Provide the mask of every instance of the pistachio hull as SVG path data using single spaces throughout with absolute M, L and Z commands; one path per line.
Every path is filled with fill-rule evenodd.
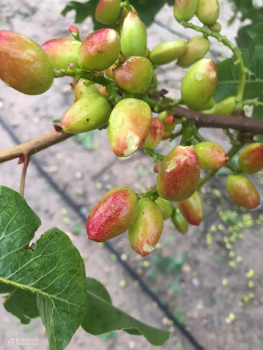
M 165 112 L 162 112 L 158 115 L 158 119 L 162 121 L 164 125 L 164 132 L 169 134 L 174 130 L 176 123 L 175 119 L 173 115 L 168 113 L 167 111 L 163 111 Z
M 133 250 L 139 254 L 144 257 L 151 253 L 155 246 L 158 242 L 162 232 L 163 226 L 163 217 L 161 211 L 156 203 L 153 202 L 149 199 L 145 198 L 140 200 L 139 203 L 138 213 L 136 218 L 134 222 L 128 230 L 128 235 L 131 246 Z
M 119 15 L 121 10 L 121 0 L 99 0 L 98 4 L 96 8 L 95 17 L 100 23 L 106 24 L 110 24 L 115 22 Z
M 218 169 L 225 165 L 229 159 L 227 155 L 220 145 L 217 144 L 213 142 L 201 142 L 194 146 L 194 150 L 196 153 L 199 159 L 200 164 L 200 168 L 206 170 L 213 170 Z
M 157 189 L 160 196 L 164 199 L 174 202 L 182 201 L 192 196 L 195 191 L 197 187 L 200 176 L 200 167 L 198 158 L 195 152 L 191 147 L 187 147 L 177 146 L 170 152 L 162 162 L 159 173 L 157 177 Z
M 128 98 L 121 101 L 115 106 L 110 116 L 108 130 L 108 138 L 112 149 L 116 156 L 121 157 L 125 157 L 129 156 L 135 152 L 144 144 L 150 129 L 152 114 L 150 107 L 143 101 L 132 98 Z
M 153 149 L 158 146 L 159 142 L 160 143 L 164 130 L 164 126 L 162 122 L 157 118 L 153 118 L 151 124 L 149 133 L 145 141 L 143 146 L 146 148 Z
M 11 87 L 20 92 L 29 95 L 37 95 L 46 92 L 52 85 L 54 78 L 54 73 L 52 65 L 49 58 L 40 46 L 32 40 L 20 34 L 7 31 L 0 31 L 0 79 Z
M 91 94 L 100 94 L 98 89 L 93 83 L 89 81 L 84 79 L 80 79 L 77 83 L 74 89 L 74 102 L 76 102 L 81 98 Z
M 219 16 L 220 12 L 220 8 L 219 5 L 218 0 L 199 0 L 198 7 L 196 13 L 196 15 L 201 22 L 206 25 L 210 25 L 214 24 L 217 20 Z
M 101 127 L 106 124 L 110 116 L 111 108 L 107 100 L 100 94 L 91 94 L 81 98 L 76 102 L 69 109 L 64 115 L 61 122 L 61 125 L 64 131 L 74 134 L 91 131 Z
M 217 71 L 214 62 L 210 59 L 202 59 L 189 69 L 183 79 L 181 89 L 182 97 L 184 101 L 188 107 L 194 110 L 202 110 L 204 107 L 210 100 L 213 96 L 216 89 L 218 78 Z
M 177 203 L 177 206 L 180 212 L 188 223 L 195 226 L 199 226 L 203 219 L 203 204 L 201 198 L 198 193 L 199 192 L 195 192 L 191 197 L 186 200 Z
M 120 39 L 119 35 L 115 30 L 111 29 L 105 28 L 96 31 L 88 35 L 81 45 L 79 49 L 79 55 L 78 60 L 80 68 L 87 70 L 91 70 L 98 71 L 105 70 L 111 66 L 117 59 L 120 53 Z
M 260 197 L 254 185 L 249 179 L 244 176 L 240 175 L 230 175 L 227 179 L 226 184 L 226 188 L 227 192 L 231 199 L 239 205 L 247 209 L 253 209 L 257 207 L 260 203 Z
M 187 221 L 184 218 L 178 209 L 176 208 L 174 212 L 171 217 L 172 222 L 176 229 L 182 234 L 186 234 L 188 230 L 189 225 Z
M 169 201 L 162 199 L 164 198 L 159 197 L 155 202 L 156 202 L 160 209 L 162 213 L 164 221 L 165 220 L 169 218 L 170 218 L 173 212 L 173 204 Z
M 123 22 L 121 33 L 121 50 L 126 57 L 135 56 L 144 56 L 147 48 L 147 35 L 146 28 L 144 24 L 140 19 L 137 14 L 133 12 L 129 12 L 125 18 Z
M 185 51 L 187 47 L 187 42 L 178 40 L 178 41 L 165 42 L 160 44 L 153 48 L 153 49 L 150 54 L 150 59 L 154 65 L 164 65 L 169 63 L 179 58 Z
M 259 143 L 255 143 L 246 147 L 241 153 L 238 160 L 240 168 L 241 168 L 244 173 L 250 174 L 254 174 L 262 170 L 263 168 L 263 144 Z
M 189 42 L 186 47 L 186 49 L 183 54 L 179 57 L 179 58 L 176 64 L 184 68 L 187 68 L 198 61 L 198 60 L 202 59 L 209 50 L 210 48 L 210 44 L 209 40 L 199 36 L 192 38 Z
M 117 85 L 129 92 L 134 93 L 144 93 L 148 88 L 151 82 L 153 74 L 153 68 L 152 64 L 148 58 L 142 57 L 134 56 L 128 58 L 118 65 L 118 67 L 113 70 L 113 78 Z
M 138 210 L 138 201 L 135 193 L 130 188 L 122 187 L 117 187 L 106 193 L 92 209 L 86 223 L 86 228 L 89 239 L 98 242 L 103 242 L 115 237 L 126 231 L 133 223 L 136 217 Z
M 174 15 L 175 19 L 179 22 L 184 21 L 189 21 L 195 14 L 197 9 L 198 1 L 200 0 L 175 0 L 174 7 Z
M 42 49 L 46 52 L 52 64 L 55 69 L 64 69 L 68 68 L 68 63 L 73 63 L 75 67 L 79 68 L 78 61 L 78 55 L 79 49 L 81 42 L 73 39 L 59 38 L 61 39 L 53 39 L 46 42 L 42 45 Z

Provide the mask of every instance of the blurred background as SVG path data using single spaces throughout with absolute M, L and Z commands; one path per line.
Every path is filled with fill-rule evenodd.
M 225 190 L 226 171 L 222 170 L 219 175 L 204 187 L 202 196 L 205 208 L 205 221 L 198 227 L 192 227 L 186 236 L 180 235 L 167 220 L 157 249 L 149 256 L 143 259 L 130 248 L 126 233 L 110 241 L 123 261 L 127 262 L 161 301 L 167 304 L 169 310 L 176 318 L 207 350 L 262 350 L 263 336 L 263 262 L 262 258 L 263 244 L 263 211 L 262 205 L 249 213 L 234 205 Z M 106 286 L 115 305 L 145 323 L 171 331 L 171 338 L 161 349 L 190 350 L 195 349 L 173 323 L 144 292 L 118 261 L 117 257 L 103 245 L 88 241 L 83 221 L 51 186 L 32 162 L 27 173 L 25 196 L 28 203 L 43 221 L 36 238 L 54 225 L 67 233 L 82 255 L 85 261 L 87 275 L 98 279 Z M 103 130 L 79 135 L 37 154 L 35 158 L 47 175 L 53 179 L 60 189 L 77 203 L 83 215 L 87 216 L 90 210 L 105 192 L 116 186 L 127 186 L 138 192 L 156 183 L 156 176 L 153 172 L 153 160 L 141 151 L 126 160 L 117 159 L 110 148 L 107 138 L 107 132 Z M 27 96 L 7 87 L 0 81 L 0 117 L 23 143 L 53 130 L 52 119 L 60 118 L 73 103 L 73 96 L 70 85 L 71 79 L 66 77 L 62 79 L 56 79 L 51 89 L 41 96 Z M 68 12 L 64 18 L 61 13 L 67 2 L 63 0 L 0 0 L 0 29 L 18 32 L 31 38 L 41 45 L 51 38 L 69 37 L 68 26 L 75 23 L 75 11 Z M 99 350 L 154 349 L 143 337 L 132 336 L 122 332 L 113 332 L 97 338 L 79 329 L 66 349 L 72 350 L 85 349 Z M 0 349 L 13 349 L 7 344 L 10 338 L 39 338 L 37 350 L 49 349 L 43 326 L 39 318 L 26 325 L 21 325 L 18 319 L 7 313 L 1 305 L 0 310 Z M 191 38 L 197 34 L 191 30 L 185 30 L 174 20 L 172 8 L 165 4 L 148 29 L 148 45 L 149 49 L 164 41 Z M 157 70 L 160 87 L 169 90 L 169 97 L 180 98 L 180 83 L 186 71 L 172 63 Z M 233 14 L 232 5 L 225 0 L 220 0 L 222 33 L 234 42 L 241 23 L 238 15 L 229 28 L 227 24 Z M 0 184 L 19 190 L 21 167 L 14 160 L 0 165 Z M 231 57 L 231 51 L 211 38 L 211 49 L 207 56 L 218 62 L 224 57 Z M 201 130 L 201 134 L 209 140 L 217 142 L 227 151 L 230 147 L 228 140 L 221 130 Z M 0 149 L 8 148 L 16 144 L 0 122 Z M 93 30 L 93 25 L 90 17 L 78 25 L 82 39 Z M 167 154 L 176 144 L 176 140 L 158 146 L 157 152 Z M 261 197 L 263 193 L 263 173 L 253 177 Z M 29 348 L 21 345 L 21 349 Z

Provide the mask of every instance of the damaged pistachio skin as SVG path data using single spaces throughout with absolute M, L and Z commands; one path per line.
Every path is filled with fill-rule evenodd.
M 99 1 L 96 8 L 95 17 L 98 22 L 105 24 L 111 24 L 115 22 L 119 15 L 121 10 L 121 0 L 99 0 Z
M 196 15 L 201 22 L 206 25 L 210 25 L 214 24 L 217 20 L 219 16 L 220 12 L 220 8 L 219 5 L 218 0 L 199 0 L 198 6 L 197 8 Z
M 203 220 L 203 205 L 202 200 L 200 196 L 197 191 L 191 196 L 191 197 L 183 201 L 177 203 L 177 206 L 180 212 L 186 221 L 190 224 L 198 227 Z
M 199 159 L 200 164 L 200 168 L 204 170 L 215 170 L 220 168 L 226 164 L 229 159 L 227 155 L 220 145 L 217 144 L 213 142 L 201 142 L 194 146 L 194 150 L 196 153 Z
M 166 200 L 160 197 L 155 201 L 157 203 L 162 213 L 163 217 L 164 220 L 169 219 L 171 216 L 173 212 L 173 204 L 169 201 Z
M 162 121 L 157 118 L 152 118 L 152 120 L 149 133 L 145 141 L 143 146 L 146 148 L 151 149 L 155 149 L 153 148 L 157 147 L 161 140 L 164 132 L 164 126 L 162 122 Z
M 121 31 L 121 50 L 123 54 L 127 57 L 134 56 L 140 56 L 144 57 L 147 47 L 147 35 L 146 28 L 144 24 L 135 12 L 129 12 L 125 19 L 124 19 Z
M 192 38 L 188 43 L 184 52 L 179 58 L 176 64 L 184 68 L 188 68 L 199 60 L 203 58 L 210 48 L 210 44 L 209 40 L 203 37 L 199 36 Z
M 164 65 L 169 63 L 179 58 L 185 51 L 187 47 L 187 42 L 178 40 L 178 41 L 165 42 L 158 45 L 153 48 L 150 54 L 150 59 L 154 65 Z
M 198 1 L 200 0 L 175 0 L 174 7 L 174 15 L 175 19 L 179 22 L 184 21 L 189 21 L 195 14 L 197 9 Z
M 42 49 L 46 52 L 52 64 L 54 69 L 64 69 L 68 68 L 68 63 L 73 63 L 76 68 L 80 67 L 79 66 L 78 61 L 78 55 L 79 49 L 81 42 L 73 39 L 61 38 L 59 39 L 53 39 L 46 42 L 42 45 Z
M 260 203 L 260 197 L 253 183 L 249 179 L 244 176 L 240 175 L 229 175 L 226 181 L 226 188 L 227 192 L 231 199 L 239 205 L 247 209 L 253 209 L 257 207 Z
M 182 234 L 186 234 L 188 230 L 189 225 L 187 221 L 184 218 L 178 209 L 179 208 L 175 208 L 175 209 L 171 217 L 172 222 L 176 229 Z
M 118 67 L 113 70 L 113 78 L 117 85 L 127 91 L 133 93 L 144 93 L 148 88 L 151 82 L 153 74 L 153 66 L 150 60 L 144 57 L 134 56 L 128 58 L 119 64 Z
M 150 128 L 152 117 L 152 113 L 150 107 L 144 101 L 132 98 L 127 98 L 117 103 L 110 116 L 108 130 L 108 137 L 111 148 L 117 157 L 125 157 L 129 156 L 138 150 L 144 143 L 148 135 Z
M 97 94 L 99 95 L 100 93 L 98 89 L 93 83 L 89 81 L 84 79 L 80 79 L 77 83 L 74 89 L 74 102 L 77 102 L 79 99 L 91 94 Z
M 194 110 L 202 110 L 206 104 L 210 101 L 213 96 L 216 89 L 218 78 L 217 71 L 214 62 L 210 59 L 202 59 L 189 69 L 183 79 L 181 87 L 182 98 L 188 107 Z
M 110 105 L 106 99 L 100 94 L 90 94 L 83 97 L 73 104 L 64 115 L 61 122 L 61 125 L 64 131 L 69 133 L 76 134 L 90 131 L 101 127 L 106 124 L 110 116 L 111 110 Z
M 29 95 L 37 95 L 46 92 L 52 85 L 54 78 L 54 73 L 52 65 L 48 56 L 39 45 L 29 38 L 19 34 L 7 31 L 0 31 L 0 79 L 5 83 L 19 92 Z
M 136 217 L 138 210 L 138 200 L 134 191 L 126 187 L 117 187 L 106 193 L 96 204 L 91 211 L 87 220 L 86 228 L 89 239 L 98 242 L 104 242 L 121 234 L 127 230 L 133 223 Z
M 147 198 L 139 200 L 138 214 L 134 222 L 128 230 L 128 235 L 130 243 L 132 249 L 143 257 L 144 257 L 151 253 L 155 246 L 158 242 L 162 232 L 163 226 L 163 216 L 161 211 L 158 205 L 154 202 Z
M 244 173 L 249 174 L 254 174 L 262 170 L 263 168 L 263 144 L 259 143 L 254 143 L 244 148 L 241 153 L 238 160 L 240 168 L 241 168 Z
M 177 146 L 168 154 L 162 162 L 157 178 L 157 190 L 160 196 L 164 199 L 168 200 L 172 202 L 177 202 L 182 201 L 192 196 L 196 189 L 197 188 L 200 176 L 200 166 L 198 158 L 193 148 L 189 147 Z
M 87 70 L 91 70 L 98 71 L 105 70 L 115 63 L 120 53 L 120 38 L 118 33 L 113 29 L 105 28 L 96 31 L 88 35 L 81 45 L 79 49 L 79 55 L 78 60 L 80 68 Z

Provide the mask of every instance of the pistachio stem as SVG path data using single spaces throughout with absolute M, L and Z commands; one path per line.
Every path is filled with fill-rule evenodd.
M 243 104 L 245 106 L 263 106 L 263 102 L 256 100 L 252 100 L 254 101 L 244 101 Z
M 207 36 L 211 36 L 217 39 L 219 41 L 217 42 L 222 42 L 225 46 L 229 47 L 236 57 L 236 63 L 239 67 L 240 72 L 239 83 L 237 90 L 237 93 L 235 102 L 236 102 L 235 108 L 238 109 L 242 110 L 243 108 L 243 98 L 246 81 L 246 76 L 248 72 L 248 70 L 245 66 L 242 56 L 241 52 L 239 50 L 233 43 L 224 36 L 217 32 L 211 31 L 207 26 L 201 27 L 195 25 L 187 22 L 185 21 L 180 21 L 181 25 L 185 28 L 190 28 L 194 30 L 202 33 Z
M 200 191 L 201 187 L 214 176 L 216 175 L 219 170 L 220 169 L 218 169 L 210 171 L 203 179 L 202 178 L 199 182 L 197 190 Z M 229 159 L 230 161 L 234 156 L 243 146 L 241 143 L 235 143 L 237 144 L 233 145 L 229 152 L 228 151 L 227 155 Z
M 205 138 L 198 132 L 198 131 L 194 133 L 194 138 L 199 142 L 206 142 Z
M 20 195 L 24 197 L 24 194 L 25 182 L 27 170 L 30 160 L 30 156 L 29 154 L 25 152 L 20 158 L 19 163 L 22 163 L 23 161 L 23 168 L 21 177 L 20 188 Z
M 183 126 L 182 136 L 181 143 L 179 143 L 183 146 L 187 146 L 191 145 L 191 136 L 193 135 L 195 128 L 190 124 L 185 125 L 187 126 Z
M 155 160 L 158 160 L 163 161 L 165 157 L 166 156 L 161 155 L 157 153 L 156 153 L 151 149 L 144 148 L 144 152 L 150 156 Z
M 159 197 L 159 195 L 156 188 L 156 184 L 154 187 L 152 187 L 150 191 L 145 192 L 138 194 L 139 199 L 144 198 L 149 198 L 154 201 L 158 199 Z

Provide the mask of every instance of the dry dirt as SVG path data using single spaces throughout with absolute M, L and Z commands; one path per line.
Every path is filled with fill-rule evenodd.
M 221 220 L 218 213 L 236 209 L 225 194 L 224 185 L 225 177 L 223 176 L 206 187 L 209 193 L 204 196 L 206 222 L 197 228 L 192 228 L 186 236 L 182 236 L 172 228 L 170 222 L 166 222 L 159 248 L 146 259 L 140 258 L 130 249 L 126 234 L 111 241 L 116 248 L 162 300 L 168 304 L 171 312 L 175 313 L 203 346 L 208 350 L 262 350 L 263 306 L 262 301 L 263 293 L 262 228 L 254 222 L 262 212 L 262 207 L 252 212 L 252 226 L 241 231 L 244 238 L 236 241 L 231 249 L 226 248 L 223 238 L 230 236 L 228 227 L 232 225 Z M 85 259 L 87 274 L 104 282 L 111 295 L 115 305 L 148 324 L 173 331 L 170 340 L 161 348 L 165 350 L 194 349 L 174 326 L 169 325 L 163 314 L 141 290 L 107 250 L 88 240 L 82 222 L 31 165 L 28 172 L 26 187 L 26 199 L 42 220 L 42 225 L 37 233 L 37 237 L 50 227 L 57 226 L 68 234 Z M 139 152 L 128 160 L 120 161 L 114 156 L 108 144 L 106 131 L 94 135 L 93 142 L 98 148 L 90 151 L 72 139 L 44 151 L 36 156 L 46 172 L 58 183 L 60 188 L 74 199 L 86 215 L 99 198 L 108 190 L 116 186 L 130 186 L 137 192 L 155 183 L 152 160 Z M 0 116 L 23 142 L 52 131 L 52 118 L 60 118 L 73 101 L 69 85 L 70 79 L 56 79 L 51 89 L 43 95 L 31 97 L 19 93 L 5 86 L 0 81 Z M 35 0 L 0 0 L 0 28 L 15 31 L 30 37 L 40 44 L 51 38 L 68 37 L 68 26 L 74 22 L 73 12 L 64 19 L 60 14 L 67 1 L 44 0 L 40 2 Z M 79 329 L 66 349 L 72 350 L 83 349 L 101 350 L 154 349 L 141 337 L 135 337 L 119 331 L 116 338 L 104 342 Z M 30 325 L 23 326 L 0 305 L 0 335 L 1 349 L 19 349 L 8 345 L 9 338 L 39 337 L 39 350 L 49 348 L 41 321 L 33 320 Z M 184 71 L 170 64 L 158 73 L 162 86 L 169 89 L 171 96 L 179 97 L 180 84 Z M 0 184 L 19 190 L 21 168 L 15 160 L 1 165 Z M 179 37 L 162 28 L 156 23 L 149 28 L 149 48 L 162 41 Z M 181 271 L 159 272 L 162 267 L 166 268 L 166 258 L 180 257 L 184 251 L 190 254 Z M 171 9 L 165 8 L 157 15 L 157 20 L 190 37 L 193 33 L 182 29 L 172 18 Z M 204 130 L 203 135 L 211 140 L 218 140 L 226 150 L 230 147 L 221 131 Z M 4 149 L 15 144 L 0 126 L 0 148 Z M 212 46 L 214 60 L 219 60 L 222 55 L 229 56 L 229 52 L 213 41 Z M 230 15 L 229 5 L 222 0 L 221 24 L 225 23 Z M 248 280 L 245 275 L 249 269 L 255 269 L 254 288 L 247 288 Z M 239 25 L 237 20 L 231 29 L 224 28 L 222 32 L 233 39 Z M 87 21 L 79 26 L 83 37 L 91 31 L 91 23 Z M 254 299 L 246 305 L 240 305 L 242 297 L 254 292 Z M 234 261 L 238 255 L 244 259 L 234 268 L 229 268 L 229 261 Z M 159 152 L 166 152 L 175 146 L 175 142 L 160 147 Z M 81 233 L 74 236 L 73 231 L 79 223 L 81 227 Z M 238 210 L 239 218 L 234 223 L 241 222 L 245 213 Z M 232 312 L 236 319 L 230 324 L 228 317 Z M 244 217 L 245 226 L 250 226 L 250 217 Z M 121 280 L 127 281 L 124 288 L 118 287 Z M 229 251 L 235 251 L 235 258 L 229 258 Z M 222 279 L 228 279 L 228 286 L 222 286 Z M 262 196 L 262 185 L 257 181 L 259 191 Z M 62 207 L 67 210 L 66 216 L 61 214 Z M 211 245 L 208 234 L 210 233 L 213 241 Z

